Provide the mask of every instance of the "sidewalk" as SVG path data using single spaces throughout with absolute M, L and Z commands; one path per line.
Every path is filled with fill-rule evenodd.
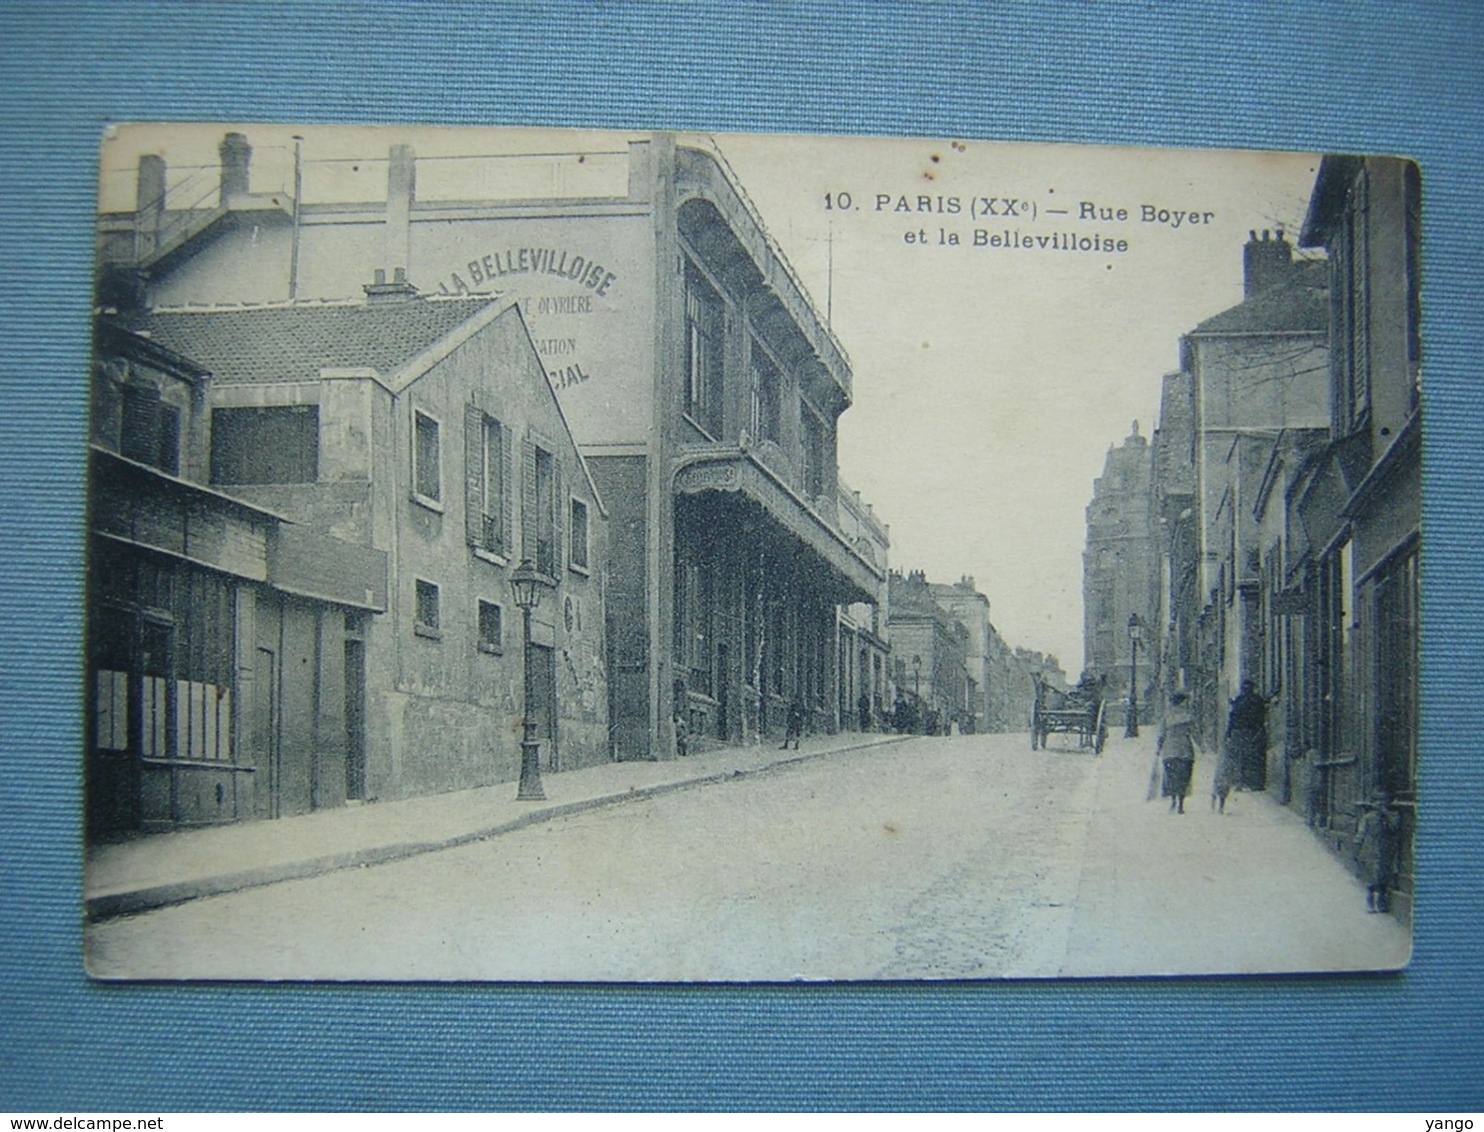
M 614 762 L 578 770 L 543 774 L 546 802 L 518 802 L 516 781 L 399 801 L 350 806 L 277 820 L 263 820 L 141 837 L 86 849 L 83 893 L 87 917 L 95 921 L 172 905 L 201 897 L 405 858 L 487 838 L 580 811 L 762 771 L 810 758 L 904 741 L 909 735 L 844 733 L 806 738 L 798 751 L 781 751 L 774 743 L 722 749 L 664 761 Z
M 1409 928 L 1393 916 L 1367 914 L 1364 886 L 1293 810 L 1267 792 L 1232 793 L 1224 814 L 1213 811 L 1210 799 L 1215 756 L 1199 751 L 1185 814 L 1172 814 L 1165 798 L 1147 799 L 1153 770 L 1155 727 L 1146 727 L 1139 738 L 1111 737 L 1100 762 L 1097 797 L 1088 831 L 1064 975 L 1210 974 L 1390 970 L 1406 966 L 1411 944 Z

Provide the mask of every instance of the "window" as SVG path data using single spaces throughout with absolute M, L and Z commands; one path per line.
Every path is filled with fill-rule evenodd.
M 500 605 L 480 599 L 478 603 L 478 647 L 480 651 L 496 654 L 503 653 L 503 611 Z
M 724 309 L 720 297 L 695 266 L 687 261 L 685 279 L 685 319 L 686 371 L 685 412 L 700 426 L 714 437 L 721 436 L 722 420 Z
M 575 498 L 571 500 L 570 521 L 569 567 L 575 571 L 586 573 L 589 569 L 588 534 L 588 509 L 586 503 Z
M 1411 383 L 1408 410 L 1417 410 L 1419 403 L 1419 388 L 1421 361 L 1420 325 L 1421 321 L 1420 299 L 1419 264 L 1421 229 L 1421 199 L 1420 170 L 1415 162 L 1407 162 L 1404 172 L 1405 214 L 1404 226 L 1405 240 L 1407 351 Z
M 557 571 L 558 558 L 556 542 L 557 525 L 556 516 L 556 461 L 550 452 L 538 447 L 534 449 L 534 513 L 531 519 L 534 544 L 534 563 L 538 571 L 553 577 Z
M 416 582 L 416 597 L 414 631 L 416 635 L 437 639 L 441 637 L 439 626 L 439 589 L 436 584 L 419 579 Z
M 510 549 L 510 444 L 508 432 L 497 419 L 490 416 L 477 406 L 467 405 L 465 423 L 466 529 L 468 545 L 499 555 L 507 555 Z
M 825 442 L 823 422 L 813 411 L 801 402 L 801 418 L 803 445 L 802 485 L 805 495 L 812 499 L 824 495 L 825 475 Z
M 781 441 L 781 414 L 783 375 L 771 357 L 755 342 L 752 349 L 753 367 L 753 410 L 752 429 L 757 438 L 777 443 Z
M 94 745 L 99 751 L 132 752 L 146 759 L 231 762 L 235 638 L 235 589 L 228 580 L 211 573 L 146 557 L 103 553 L 94 567 L 96 578 L 108 573 L 108 582 L 94 584 L 94 622 L 90 627 Z
M 163 400 L 160 389 L 148 384 L 128 384 L 122 388 L 122 420 L 118 451 L 127 458 L 156 467 L 171 474 L 178 474 L 180 450 L 180 409 Z
M 217 408 L 212 413 L 211 461 L 211 481 L 215 484 L 278 484 L 315 482 L 318 477 L 318 450 L 319 430 L 318 407 L 310 405 L 257 408 Z
M 441 499 L 440 425 L 437 420 L 421 412 L 414 410 L 414 497 L 421 502 L 430 502 L 437 504 Z

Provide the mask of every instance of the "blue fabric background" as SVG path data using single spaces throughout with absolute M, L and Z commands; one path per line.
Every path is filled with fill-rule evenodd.
M 1007 3 L 1001 4 L 609 3 L 359 4 L 5 3 L 0 8 L 0 382 L 0 1108 L 50 1111 L 345 1108 L 621 1109 L 656 1108 L 1278 1108 L 1452 1111 L 1484 1108 L 1484 697 L 1479 694 L 1482 381 L 1484 10 L 1472 3 Z M 832 132 L 1401 153 L 1420 160 L 1425 179 L 1425 616 L 1423 805 L 1414 965 L 1402 976 L 899 985 L 676 987 L 92 985 L 82 976 L 79 873 L 80 667 L 85 405 L 96 150 L 108 120 L 172 118 L 325 122 L 399 121 Z

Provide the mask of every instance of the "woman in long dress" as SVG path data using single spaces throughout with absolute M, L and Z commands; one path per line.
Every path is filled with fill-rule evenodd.
M 1171 695 L 1157 740 L 1156 757 L 1161 760 L 1162 772 L 1161 795 L 1170 799 L 1169 811 L 1184 814 L 1184 799 L 1189 791 L 1195 754 L 1192 736 L 1192 720 L 1187 708 L 1188 695 L 1178 692 Z

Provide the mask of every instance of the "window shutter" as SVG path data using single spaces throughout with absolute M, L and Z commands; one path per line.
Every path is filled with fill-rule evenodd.
M 180 412 L 175 406 L 162 402 L 159 409 L 158 426 L 158 453 L 156 464 L 160 469 L 173 475 L 178 474 L 180 466 Z
M 501 552 L 508 555 L 514 551 L 513 516 L 513 449 L 511 429 L 502 425 L 500 432 L 501 452 L 497 455 L 501 462 L 501 498 L 499 502 L 501 518 Z
M 477 406 L 469 403 L 465 410 L 464 466 L 466 485 L 465 499 L 466 539 L 470 546 L 483 546 L 485 542 L 483 534 L 484 490 L 484 412 Z
M 553 454 L 552 462 L 554 486 L 553 513 L 553 566 L 555 574 L 560 577 L 564 568 L 563 551 L 567 525 L 570 521 L 569 512 L 569 504 L 565 491 L 562 461 Z
M 536 463 L 536 444 L 528 431 L 523 441 L 522 465 L 522 506 L 523 556 L 535 563 L 538 556 L 537 486 Z
M 123 386 L 123 406 L 120 451 L 127 458 L 154 466 L 159 456 L 159 421 L 161 397 L 158 389 L 150 385 L 131 384 Z

